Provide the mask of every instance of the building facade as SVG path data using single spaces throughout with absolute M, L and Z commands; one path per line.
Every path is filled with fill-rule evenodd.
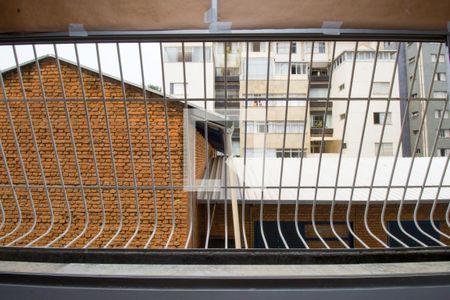
M 450 153 L 450 124 L 447 89 L 448 85 L 446 57 L 448 54 L 445 46 L 443 46 L 439 55 L 439 44 L 435 43 L 423 43 L 418 58 L 416 57 L 419 43 L 407 43 L 406 50 L 407 76 L 408 88 L 411 88 L 411 84 L 413 77 L 415 64 L 417 63 L 417 69 L 411 95 L 413 99 L 410 105 L 409 113 L 411 144 L 411 148 L 414 148 L 417 142 L 416 156 L 448 156 Z M 436 134 L 438 139 L 435 153 L 432 153 Z M 421 121 L 425 114 L 425 121 L 422 129 L 420 133 Z M 443 118 L 441 127 L 438 132 L 438 129 L 441 117 Z M 435 64 L 437 64 L 435 73 L 434 75 Z

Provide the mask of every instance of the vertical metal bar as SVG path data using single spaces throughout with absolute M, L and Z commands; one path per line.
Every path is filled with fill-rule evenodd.
M 194 211 L 192 195 L 192 191 L 189 191 L 188 194 L 189 217 L 189 225 L 188 234 L 184 248 L 188 248 L 190 241 L 192 237 L 193 229 L 193 215 Z M 182 43 L 182 59 L 183 77 L 184 99 L 184 109 L 188 109 L 187 98 L 187 85 L 186 74 L 185 53 L 185 45 L 183 41 Z M 189 138 L 185 139 L 187 148 L 190 149 L 189 127 L 186 129 L 188 137 Z
M 218 174 L 217 169 L 219 168 L 219 164 L 220 160 L 216 158 L 213 162 L 213 164 L 211 168 L 211 172 L 214 172 L 210 175 L 213 176 L 214 182 L 212 187 L 214 191 L 208 192 L 206 194 L 207 198 L 207 202 L 210 203 L 210 198 L 211 200 L 212 195 L 214 195 L 216 186 L 215 187 L 215 182 L 218 178 L 217 179 Z M 205 248 L 207 249 L 209 245 L 209 241 L 212 225 L 214 214 L 215 209 L 216 207 L 216 203 L 214 203 L 213 212 L 210 218 L 207 228 L 206 236 L 205 241 Z M 210 215 L 210 211 L 209 213 L 210 208 L 208 208 L 208 215 Z M 209 184 L 208 187 L 210 187 Z
M 246 58 L 245 69 L 246 67 L 245 74 L 245 106 L 244 129 L 244 148 L 243 175 L 243 179 L 242 202 L 242 211 L 241 215 L 242 231 L 243 239 L 245 248 L 248 248 L 248 243 L 246 233 L 245 213 L 245 209 L 246 191 L 245 192 L 246 184 L 246 174 L 247 152 L 247 130 L 248 96 L 248 74 L 249 52 L 249 43 L 247 40 L 246 45 Z
M 443 183 L 449 163 L 450 159 L 450 154 L 449 154 L 446 161 L 440 181 L 432 207 L 430 211 L 430 221 L 433 228 L 436 231 L 441 235 L 448 239 L 450 239 L 450 235 L 447 234 L 438 229 L 434 222 L 434 215 L 437 203 L 438 202 Z M 450 226 L 449 214 L 450 210 L 450 203 L 448 204 L 445 216 L 446 224 L 449 228 Z
M 141 73 L 142 86 L 144 103 L 144 107 L 146 126 L 146 130 L 148 145 L 148 153 L 149 157 L 152 188 L 153 200 L 154 218 L 155 222 L 151 233 L 148 240 L 143 248 L 148 248 L 156 233 L 158 226 L 158 217 L 157 200 L 156 185 L 154 168 L 153 153 L 152 145 L 151 140 L 151 135 L 149 115 L 147 93 L 145 81 L 144 67 L 142 51 L 142 47 L 141 43 L 138 43 L 139 51 L 139 58 Z
M 33 145 L 35 149 L 39 169 L 43 182 L 44 192 L 47 200 L 47 204 L 49 208 L 50 220 L 50 224 L 47 230 L 41 235 L 37 238 L 26 245 L 26 247 L 31 245 L 40 240 L 48 234 L 53 228 L 54 222 L 54 218 L 53 209 L 48 188 L 46 176 L 42 162 L 39 146 L 38 146 L 35 132 L 32 118 L 24 85 L 22 73 L 19 63 L 15 44 L 12 47 L 16 66 L 18 74 L 20 87 L 24 102 L 28 121 L 29 122 L 32 139 Z
M 118 181 L 117 172 L 114 154 L 113 144 L 112 140 L 110 127 L 109 116 L 107 109 L 105 88 L 102 70 L 101 61 L 98 43 L 96 43 L 96 52 L 99 75 L 101 86 L 102 100 L 103 108 L 105 116 L 105 122 L 107 131 L 108 139 L 109 150 L 111 158 L 112 173 L 113 173 L 116 194 L 118 209 L 119 207 L 119 225 L 115 233 L 107 243 L 102 248 L 107 248 L 115 239 L 120 233 L 122 229 L 123 225 L 123 215 L 121 202 L 120 193 L 118 186 Z
M 117 42 L 116 45 L 118 60 L 121 86 L 123 97 L 123 101 L 126 127 L 127 131 L 128 142 L 130 157 L 132 177 L 133 179 L 133 187 L 135 199 L 136 213 L 136 218 L 137 224 L 133 234 L 124 247 L 128 248 L 131 243 L 138 233 L 140 228 L 141 223 L 140 216 L 140 210 L 139 197 L 137 189 L 137 180 L 135 171 L 135 167 L 133 155 L 133 150 L 131 134 L 129 119 L 127 99 L 125 85 L 121 60 L 120 46 Z
M 1 138 L 0 140 L 0 151 L 8 180 L 9 184 L 10 184 L 13 196 L 16 206 L 18 213 L 18 221 L 14 229 L 5 235 L 1 237 L 0 236 L 0 241 L 1 241 L 10 236 L 14 234 L 20 227 L 22 223 L 22 213 L 18 199 L 14 183 L 8 166 L 7 159 L 3 146 Z M 2 229 L 5 222 L 5 212 L 3 208 L 3 203 L 1 204 L 2 216 Z M 3 76 L 0 71 L 0 78 Z
M 440 182 L 430 213 L 430 220 L 431 224 L 435 231 L 436 231 L 441 235 L 450 240 L 450 236 L 439 230 L 436 226 L 434 222 L 434 214 L 437 202 L 439 199 L 441 189 L 446 173 L 449 162 L 450 156 L 450 152 L 447 156 L 447 159 Z M 447 107 L 450 97 L 450 81 L 448 77 L 450 74 L 450 34 L 448 32 L 446 42 L 446 48 L 447 54 L 446 52 L 445 58 L 447 75 L 447 100 L 445 103 L 443 111 L 441 117 L 441 123 L 444 116 L 446 109 L 447 111 Z M 449 217 L 450 211 L 450 202 L 446 209 L 445 217 L 446 225 L 450 228 L 450 221 Z M 437 57 L 437 61 L 439 61 L 439 57 Z M 431 155 L 435 155 L 434 151 Z
M 285 113 L 284 118 L 284 127 L 282 147 L 282 153 L 280 173 L 279 190 L 278 200 L 277 207 L 277 225 L 279 234 L 282 241 L 285 247 L 285 248 L 289 248 L 288 244 L 285 239 L 281 229 L 280 217 L 281 205 L 282 184 L 283 176 L 284 162 L 284 158 L 286 139 L 287 123 L 288 115 L 289 101 L 290 85 L 290 81 L 292 53 L 292 41 L 290 41 L 289 44 L 288 68 L 286 95 Z
M 389 183 L 387 189 L 386 196 L 384 201 L 383 206 L 381 217 L 381 221 L 383 229 L 390 237 L 394 239 L 403 246 L 409 248 L 409 246 L 389 232 L 384 223 L 385 211 L 395 171 L 402 142 L 402 138 L 403 132 L 405 128 L 406 121 L 408 118 L 409 109 L 413 87 L 415 82 L 418 64 L 419 59 L 422 46 L 422 43 L 419 43 L 416 54 L 416 60 L 413 73 L 413 77 L 411 81 L 411 85 L 409 89 L 407 102 L 405 111 L 403 117 L 401 127 L 399 140 L 397 146 L 396 153 L 392 170 L 390 177 Z M 404 232 L 403 228 L 400 223 L 400 229 Z M 410 235 L 406 233 L 407 236 Z M 381 144 L 378 146 L 381 147 Z
M 367 123 L 368 115 L 371 102 L 372 98 L 372 93 L 374 81 L 378 59 L 380 43 L 379 40 L 377 43 L 372 72 L 369 90 L 365 113 L 359 146 L 356 163 L 354 176 L 353 177 L 352 187 L 346 213 L 346 221 L 348 225 L 350 222 L 350 217 L 352 201 L 353 201 L 354 191 L 356 185 L 356 181 L 358 176 L 359 166 L 362 150 Z M 362 244 L 367 248 L 371 248 L 360 239 L 354 231 L 349 229 L 349 232 Z M 369 230 L 367 222 L 364 223 L 366 230 Z M 387 118 L 387 113 L 385 116 L 385 121 Z M 381 149 L 381 143 L 379 147 Z
M 11 245 L 25 237 L 29 235 L 34 229 L 36 227 L 37 221 L 36 209 L 35 208 L 34 201 L 31 190 L 22 155 L 19 142 L 17 136 L 14 123 L 12 116 L 8 98 L 6 92 L 6 88 L 3 79 L 3 75 L 0 71 L 0 81 L 3 93 L 4 102 L 7 112 L 7 117 L 10 124 L 13 137 L 22 172 L 24 176 L 25 185 L 27 189 L 30 200 L 30 204 L 33 211 L 33 221 L 32 225 L 29 230 L 22 235 L 16 238 L 13 242 L 7 245 Z M 13 184 L 13 181 L 10 182 Z
M 329 97 L 327 97 L 327 100 L 324 115 L 324 121 L 322 127 L 320 150 L 317 170 L 317 174 L 315 182 L 314 196 L 313 201 L 311 212 L 311 221 L 313 229 L 315 233 L 318 238 L 327 249 L 329 249 L 329 246 L 322 237 L 319 232 L 316 225 L 315 216 L 317 201 L 317 197 L 319 186 L 321 168 L 322 156 L 324 148 L 325 141 L 324 140 L 326 123 L 327 113 L 328 113 Z M 311 52 L 311 56 L 313 56 L 315 43 L 316 42 L 312 41 Z M 330 78 L 329 83 L 327 94 L 330 92 Z M 311 62 L 310 69 L 312 69 L 313 59 Z M 308 79 L 311 80 L 311 78 Z
M 225 158 L 223 166 L 224 180 L 224 219 L 225 227 L 224 225 L 225 230 L 224 235 L 225 233 L 225 249 L 229 248 L 228 247 L 228 190 L 228 175 L 226 161 L 227 155 L 225 151 L 224 152 Z M 228 104 L 227 81 L 227 52 L 226 48 L 227 42 L 224 42 L 224 99 L 225 111 L 224 116 L 225 118 L 224 149 L 227 149 L 227 143 L 228 141 L 226 137 L 226 133 L 228 126 Z
M 438 240 L 433 237 L 423 230 L 417 220 L 417 214 L 421 199 L 422 198 L 426 183 L 428 179 L 429 173 L 436 150 L 439 137 L 439 133 L 441 129 L 444 117 L 444 112 L 440 118 L 438 126 L 435 137 L 433 143 L 431 155 L 430 159 L 422 185 L 420 193 L 417 199 L 415 207 L 413 216 L 414 222 L 419 231 L 423 234 L 431 239 L 436 241 L 439 245 L 445 246 L 445 244 Z M 430 219 L 433 229 L 439 233 L 440 231 L 435 229 L 437 228 L 433 221 L 432 214 L 430 211 Z M 443 112 L 447 111 L 448 101 L 444 102 Z M 431 211 L 434 211 L 436 202 L 434 200 Z M 438 190 L 436 200 L 443 182 L 441 182 Z M 446 167 L 444 167 L 442 180 L 445 176 Z M 443 234 L 446 236 L 450 239 L 450 236 Z M 446 166 L 448 162 L 447 159 Z M 438 62 L 437 60 L 436 66 Z
M 209 229 L 211 225 L 211 219 L 210 202 L 209 191 L 210 173 L 209 150 L 208 131 L 207 108 L 207 90 L 206 59 L 205 42 L 202 43 L 203 59 L 203 81 L 204 103 L 204 110 L 205 108 L 204 117 L 204 124 L 205 146 L 205 163 L 206 165 L 204 178 L 206 178 L 207 186 L 205 194 L 207 197 L 207 229 Z M 209 247 L 208 246 L 208 241 L 205 241 L 205 248 Z M 211 46 L 211 52 L 213 49 Z M 212 58 L 212 52 L 211 55 Z
M 6 219 L 5 212 L 3 205 L 3 201 L 0 201 L 0 204 L 1 218 L 0 231 L 4 229 L 3 228 L 5 224 Z
M 340 168 L 342 160 L 343 151 L 344 147 L 343 147 L 345 139 L 346 130 L 348 121 L 348 116 L 351 99 L 351 95 L 352 93 L 354 76 L 359 43 L 358 40 L 355 44 L 354 55 L 352 64 L 352 68 L 348 95 L 345 115 L 346 117 L 344 121 L 343 131 L 342 135 L 340 151 L 338 161 L 337 172 L 335 182 L 335 186 L 333 198 L 335 200 L 337 189 L 341 169 Z M 349 232 L 352 233 L 353 231 L 351 227 L 347 211 L 346 221 L 346 225 Z M 356 235 L 352 235 L 357 238 L 360 243 L 367 248 L 369 247 Z M 353 189 L 350 191 L 353 192 Z
M 308 83 L 306 99 L 305 108 L 304 122 L 304 126 L 302 138 L 302 148 L 301 146 L 302 154 L 300 160 L 298 180 L 297 191 L 296 195 L 295 208 L 295 228 L 298 236 L 305 248 L 308 249 L 310 248 L 303 237 L 300 231 L 298 224 L 299 201 L 302 175 L 303 171 L 303 165 L 305 141 L 307 130 L 308 115 L 310 103 L 310 98 L 311 82 L 309 79 Z M 311 54 L 308 71 L 308 76 L 310 77 L 312 73 L 312 67 L 314 51 L 312 51 Z
M 34 57 L 38 75 L 39 83 L 42 95 L 44 106 L 45 113 L 49 130 L 52 146 L 53 151 L 55 156 L 55 161 L 58 171 L 58 175 L 62 186 L 65 206 L 67 207 L 68 213 L 68 224 L 65 230 L 55 239 L 46 245 L 45 244 L 45 248 L 50 246 L 57 241 L 67 234 L 72 226 L 72 215 L 70 205 L 68 198 L 62 170 L 58 152 L 55 139 L 52 122 L 50 117 L 45 89 L 42 78 L 42 75 L 39 61 L 37 57 L 36 46 L 32 44 Z
M 84 189 L 84 185 L 83 181 L 80 167 L 78 159 L 78 154 L 74 136 L 73 131 L 70 114 L 67 103 L 67 99 L 64 84 L 60 62 L 56 44 L 53 44 L 53 48 L 54 50 L 60 84 L 62 96 L 63 96 L 64 109 L 67 123 L 71 140 L 72 147 L 74 154 L 74 159 L 76 167 L 77 172 L 77 176 L 80 184 L 80 189 L 82 197 L 85 216 L 84 226 L 81 232 L 70 242 L 63 247 L 65 248 L 69 247 L 75 243 L 81 236 L 83 236 L 87 229 L 89 224 L 89 212 L 87 207 L 87 203 Z
M 407 176 L 406 187 L 403 191 L 402 197 L 397 217 L 397 220 L 400 226 L 401 222 L 400 221 L 401 213 L 403 206 L 403 201 L 405 200 L 407 187 L 408 187 L 410 179 L 416 156 L 417 149 L 424 125 L 425 121 L 425 118 L 427 114 L 433 87 L 437 68 L 439 62 L 438 58 L 435 63 L 430 83 L 430 85 L 426 100 L 425 108 L 423 112 L 423 115 L 417 136 L 412 155 L 412 159 Z M 421 189 L 421 192 L 417 200 L 413 215 L 414 223 L 419 231 L 434 241 L 441 245 L 445 245 L 430 235 L 425 232 L 418 226 L 417 217 L 417 212 L 418 204 L 423 193 L 423 189 Z M 423 181 L 423 185 L 425 185 L 428 174 L 429 169 L 432 161 L 433 155 L 432 155 L 428 164 L 424 183 Z M 439 58 L 442 47 L 442 43 L 440 45 L 437 57 Z M 435 137 L 436 143 L 439 134 L 439 130 L 438 130 Z M 411 235 L 415 240 L 420 241 L 415 238 Z M 429 245 L 423 243 L 426 247 Z M 403 229 L 402 227 L 399 228 Z
M 314 196 L 313 201 L 311 213 L 311 220 L 314 232 L 319 239 L 324 245 L 327 249 L 331 248 L 329 246 L 322 237 L 319 232 L 316 226 L 315 217 L 316 208 L 317 200 L 317 195 L 319 187 L 319 183 L 321 170 L 321 164 L 325 141 L 324 142 L 326 124 L 331 88 L 331 83 L 332 75 L 329 78 L 327 94 L 327 98 L 325 107 L 325 111 L 323 117 L 324 121 L 323 121 L 321 137 L 320 150 L 318 164 L 316 180 L 314 192 Z M 334 42 L 332 58 L 332 62 L 334 61 L 335 51 L 335 44 Z M 311 47 L 311 57 L 314 53 L 314 40 Z M 313 60 L 312 58 L 310 68 L 312 69 Z M 333 231 L 335 226 L 332 226 Z M 311 75 L 309 79 L 311 82 Z M 312 72 L 309 73 L 312 74 Z
M 350 247 L 339 235 L 336 230 L 334 226 L 334 211 L 336 202 L 336 198 L 337 188 L 334 188 L 333 191 L 332 203 L 331 204 L 329 219 L 331 229 L 334 235 L 345 248 L 350 248 Z M 334 65 L 336 45 L 336 41 L 334 41 L 333 44 L 332 63 L 330 66 L 330 76 L 328 86 L 327 98 L 326 111 L 328 110 L 328 103 L 330 100 L 331 89 L 331 85 L 334 69 Z M 336 184 L 335 187 L 337 187 Z M 339 166 L 338 169 L 339 171 Z
M 270 65 L 271 43 L 269 40 L 268 45 L 267 70 L 266 89 L 265 110 L 264 133 L 264 143 L 263 154 L 262 177 L 261 192 L 260 209 L 260 213 L 259 217 L 260 221 L 260 228 L 261 234 L 265 247 L 265 248 L 269 248 L 264 232 L 263 226 L 264 220 L 263 210 L 264 208 L 264 194 L 265 172 L 265 167 L 267 139 L 268 119 L 268 103 L 270 79 Z
M 375 179 L 378 166 L 379 159 L 381 151 L 381 147 L 386 127 L 387 121 L 387 117 L 389 110 L 391 102 L 392 94 L 395 81 L 395 76 L 397 72 L 397 69 L 399 57 L 399 52 L 401 43 L 399 42 L 396 54 L 396 58 L 393 69 L 392 76 L 390 83 L 390 87 L 386 107 L 384 114 L 385 116 L 382 127 L 380 135 L 379 143 L 380 147 L 378 147 L 375 162 L 373 171 L 368 195 L 368 199 L 365 206 L 364 217 L 364 222 L 367 232 L 384 247 L 389 248 L 389 246 L 383 241 L 373 233 L 369 226 L 368 220 L 368 216 L 371 198 Z M 382 222 L 382 226 L 384 226 L 384 222 Z M 385 209 L 385 206 L 382 208 Z
M 103 195 L 101 186 L 101 182 L 98 165 L 96 153 L 94 140 L 92 131 L 89 110 L 86 99 L 86 95 L 81 65 L 80 62 L 77 44 L 74 44 L 74 48 L 75 52 L 77 66 L 81 91 L 83 100 L 83 104 L 87 126 L 88 132 L 88 137 L 90 146 L 92 153 L 93 162 L 94 166 L 96 181 L 102 213 L 101 220 L 101 224 L 99 232 L 87 243 L 82 248 L 87 248 L 103 233 L 106 223 L 105 211 Z
M 160 41 L 160 57 L 162 73 L 162 84 L 164 104 L 165 119 L 166 141 L 168 148 L 168 153 L 169 175 L 169 180 L 171 195 L 171 206 L 172 220 L 171 229 L 166 243 L 164 248 L 168 248 L 169 245 L 176 227 L 175 220 L 174 196 L 172 169 L 171 153 L 170 138 L 168 120 L 168 102 L 166 94 L 165 80 L 164 63 L 162 43 Z

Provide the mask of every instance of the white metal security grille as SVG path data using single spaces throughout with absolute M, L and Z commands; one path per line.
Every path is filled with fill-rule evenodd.
M 448 166 L 450 152 L 441 133 L 448 130 L 448 93 L 443 98 L 434 96 L 436 74 L 445 74 L 439 58 L 445 50 L 444 44 L 434 44 L 435 53 L 425 58 L 424 43 L 414 43 L 416 51 L 413 62 L 401 62 L 402 56 L 411 43 L 397 42 L 395 48 L 385 48 L 380 40 L 371 51 L 365 42 L 316 41 L 260 42 L 241 41 L 232 43 L 188 42 L 180 41 L 171 45 L 168 63 L 164 56 L 165 43 L 135 43 L 130 51 L 127 43 L 103 44 L 2 45 L 1 65 L 2 110 L 6 117 L 0 137 L 1 169 L 1 246 L 157 248 L 151 244 L 158 240 L 163 248 L 199 246 L 232 248 L 231 239 L 237 247 L 264 247 L 305 248 L 421 246 L 445 246 L 450 244 L 450 178 Z M 180 169 L 172 165 L 183 145 L 171 143 L 173 128 L 171 103 L 181 103 L 184 108 L 204 109 L 203 129 L 196 129 L 205 139 L 202 161 L 206 162 L 203 178 L 191 184 L 179 180 Z M 73 156 L 73 179 L 64 174 L 67 162 L 62 158 L 60 144 L 50 105 L 60 106 L 70 137 L 69 151 Z M 48 84 L 41 71 L 41 54 L 46 51 L 56 61 L 58 81 L 54 86 L 60 89 L 61 97 L 47 97 Z M 61 62 L 75 65 L 80 97 L 72 98 L 66 95 L 68 86 Z M 56 173 L 47 170 L 41 150 L 40 130 L 48 130 Z M 102 97 L 91 97 L 85 85 L 84 69 L 98 74 Z M 164 134 L 154 138 L 158 133 L 151 130 L 155 114 L 148 106 L 158 102 L 163 110 Z M 127 180 L 117 173 L 117 147 L 124 147 L 129 157 Z M 117 80 L 122 94 L 120 99 L 107 95 L 105 78 Z M 39 86 L 29 87 L 23 69 L 27 66 L 36 67 Z M 149 88 L 146 77 L 153 72 L 160 73 L 161 95 Z M 73 118 L 70 103 L 83 103 L 84 122 Z M 123 121 L 110 113 L 109 104 L 121 102 Z M 21 135 L 24 130 L 15 124 L 25 118 L 31 138 L 26 144 Z M 167 145 L 164 159 L 155 157 L 154 148 L 155 142 Z M 179 193 L 187 193 L 186 213 L 180 218 Z M 87 154 L 95 179 L 89 180 L 83 176 Z M 111 127 L 121 123 L 123 139 L 120 143 L 113 136 Z M 133 141 L 133 133 L 139 121 L 146 139 Z M 222 138 L 212 137 L 209 129 L 212 123 L 222 127 Z M 133 102 L 141 106 L 141 121 L 129 112 Z M 127 94 L 128 85 L 140 88 L 142 95 L 141 99 Z M 211 80 L 216 84 L 223 81 L 223 95 L 210 90 Z M 46 209 L 38 208 L 34 199 L 44 192 Z M 154 162 L 157 158 L 167 162 L 167 171 L 155 169 Z M 116 207 L 106 207 L 104 198 L 112 193 L 115 197 Z M 424 202 L 429 209 L 426 220 L 417 216 Z M 80 135 L 87 137 L 88 151 L 80 151 Z M 413 205 L 410 220 L 402 217 L 406 204 Z M 109 154 L 107 166 L 98 156 L 100 147 Z M 241 71 L 227 72 L 231 56 Z M 125 79 L 124 68 L 135 63 L 134 74 Z M 95 130 L 105 130 L 106 142 L 97 140 Z M 7 213 L 4 208 L 6 202 L 15 204 L 15 214 Z M 213 138 L 224 144 L 211 152 L 210 147 Z M 15 87 L 21 91 L 21 97 L 10 97 L 8 93 Z M 326 220 L 318 217 L 321 206 L 328 208 Z M 208 75 L 207 64 L 212 62 L 219 71 Z M 73 215 L 73 207 L 80 205 L 85 216 Z M 170 225 L 158 223 L 162 213 L 167 214 Z M 381 225 L 382 231 L 374 231 L 370 220 L 375 220 Z M 214 226 L 223 229 L 223 236 L 212 236 Z M 401 80 L 399 66 L 412 72 Z M 116 77 L 104 74 L 104 65 L 116 72 Z M 232 81 L 239 82 L 239 97 L 233 92 Z M 110 168 L 111 182 L 102 177 L 105 168 Z M 36 103 L 41 104 L 41 115 L 29 108 Z M 102 103 L 102 110 L 94 112 L 91 103 Z M 232 141 L 238 142 L 239 155 L 233 154 Z M 36 127 L 39 118 L 45 118 L 46 128 Z M 12 72 L 18 76 L 18 82 L 11 82 L 7 76 Z M 336 221 L 335 211 L 339 205 L 343 218 Z M 173 244 L 182 228 L 184 241 Z M 388 207 L 395 207 L 395 216 L 388 219 Z M 196 83 L 202 96 L 191 96 Z M 363 208 L 362 213 L 353 214 L 355 203 Z M 239 124 L 239 138 L 233 138 L 235 124 Z M 274 135 L 278 136 L 279 146 L 270 146 Z M 431 74 L 424 74 L 424 64 L 431 65 Z M 123 199 L 124 191 L 134 199 L 134 203 Z M 276 209 L 271 217 L 264 212 L 267 207 Z M 368 234 L 357 234 L 355 222 Z M 372 107 L 381 103 L 385 109 L 374 112 Z M 137 145 L 146 147 L 146 153 L 133 150 Z M 412 103 L 419 103 L 420 111 L 411 111 Z M 263 85 L 260 93 L 254 92 L 256 82 Z M 220 115 L 220 122 L 207 116 L 214 113 Z M 303 212 L 303 205 L 311 206 L 306 218 Z M 10 107 L 15 103 L 22 103 L 24 110 Z M 413 118 L 419 126 L 410 130 L 410 122 Z M 191 140 L 187 138 L 183 146 L 192 149 Z M 302 62 L 293 56 L 305 51 Z M 38 173 L 40 184 L 29 180 Z M 224 48 L 214 54 L 211 50 L 218 45 Z M 437 209 L 441 210 L 439 226 L 436 220 Z M 283 217 L 283 208 L 289 209 L 289 217 Z M 303 79 L 304 94 L 297 87 Z M 249 214 L 248 204 L 258 211 Z M 62 192 L 62 202 L 53 198 Z M 147 161 L 146 169 L 136 162 Z M 275 108 L 281 118 L 273 119 Z M 438 105 L 441 112 L 429 111 Z M 323 59 L 327 44 L 329 56 Z M 382 64 L 390 60 L 390 69 Z M 30 52 L 32 62 L 25 62 Z M 99 119 L 105 127 L 98 129 Z M 91 46 L 91 52 L 80 52 Z M 102 54 L 101 47 L 111 52 Z M 62 57 L 63 52 L 74 60 Z M 290 113 L 302 110 L 303 115 Z M 373 213 L 373 204 L 380 208 Z M 112 227 L 111 218 L 118 218 Z M 403 85 L 406 95 L 399 92 Z M 27 96 L 37 92 L 42 96 Z M 425 139 L 432 143 L 424 147 Z M 161 202 L 167 204 L 161 212 Z M 82 66 L 82 58 L 89 66 Z M 414 92 L 419 87 L 423 93 Z

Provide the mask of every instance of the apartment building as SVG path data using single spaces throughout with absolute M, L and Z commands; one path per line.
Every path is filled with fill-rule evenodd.
M 333 134 L 336 138 L 344 136 L 343 156 L 357 157 L 362 138 L 361 157 L 375 157 L 380 146 L 380 156 L 393 156 L 396 152 L 401 129 L 401 103 L 397 100 L 390 101 L 388 107 L 388 98 L 399 98 L 399 87 L 398 72 L 396 72 L 393 82 L 391 82 L 396 62 L 397 50 L 386 49 L 380 44 L 377 61 L 375 70 L 374 65 L 376 51 L 376 43 L 359 43 L 355 59 L 355 43 L 344 43 L 340 45 L 338 53 L 333 63 L 333 73 L 331 85 L 331 95 L 333 99 L 333 113 L 331 118 L 334 130 Z M 384 123 L 385 127 L 382 140 L 380 145 L 380 138 Z
M 328 67 L 331 60 L 328 42 L 316 42 L 312 50 L 312 42 L 308 42 L 249 42 L 248 59 L 243 50 L 241 74 L 240 97 L 249 99 L 247 106 L 242 102 L 241 107 L 241 156 L 244 150 L 244 139 L 246 139 L 246 149 L 248 157 L 261 157 L 264 150 L 266 157 L 300 157 L 315 151 L 314 145 L 311 145 L 311 138 L 318 136 L 318 129 L 320 125 L 319 116 L 323 117 L 325 106 L 320 101 L 324 95 L 324 90 L 328 90 Z M 307 114 L 307 103 L 306 99 L 310 80 L 311 84 L 310 96 L 312 100 Z M 310 76 L 310 56 L 314 51 L 314 60 Z M 286 100 L 287 96 L 291 99 L 286 109 Z M 291 52 L 291 63 L 289 67 L 289 52 Z M 283 135 L 285 125 L 286 127 L 286 136 Z
M 414 98 L 410 105 L 409 113 L 411 144 L 412 149 L 415 145 L 418 138 L 416 156 L 442 156 L 447 157 L 450 153 L 450 130 L 449 107 L 445 105 L 448 100 L 448 78 L 446 61 L 447 51 L 447 47 L 442 47 L 440 54 L 439 51 L 439 44 L 435 43 L 423 43 L 417 59 L 418 43 L 407 43 L 406 48 L 406 59 L 408 88 L 410 88 L 413 76 L 415 63 L 417 63 L 416 79 L 412 89 L 412 97 Z M 436 133 L 438 138 L 435 153 L 433 153 L 433 147 L 436 136 Z M 421 120 L 425 114 L 425 120 L 420 133 Z M 441 117 L 443 118 L 441 127 L 438 132 L 438 129 Z M 436 72 L 434 72 L 436 62 Z M 430 93 L 431 84 L 432 88 Z M 429 100 L 426 99 L 430 96 Z

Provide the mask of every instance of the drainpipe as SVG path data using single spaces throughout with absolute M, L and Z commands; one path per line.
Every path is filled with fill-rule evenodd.
M 226 128 L 225 139 L 226 139 L 225 146 L 226 167 L 228 168 L 228 178 L 230 185 L 234 187 L 238 186 L 237 175 L 235 171 L 233 154 L 232 151 L 232 135 L 234 131 L 234 126 L 229 127 L 231 128 Z M 232 188 L 230 192 L 231 196 L 232 212 L 233 222 L 233 226 L 235 242 L 235 248 L 241 249 L 241 240 L 240 231 L 239 216 L 237 196 L 237 188 Z
M 399 90 L 400 102 L 400 115 L 402 119 L 407 109 L 408 97 L 408 78 L 406 58 L 406 54 L 405 43 L 401 43 L 399 52 L 398 69 Z M 402 140 L 402 151 L 403 157 L 411 157 L 411 144 L 410 131 L 409 112 L 407 113 L 405 122 L 404 127 L 401 138 Z M 403 120 L 400 121 L 403 122 Z

